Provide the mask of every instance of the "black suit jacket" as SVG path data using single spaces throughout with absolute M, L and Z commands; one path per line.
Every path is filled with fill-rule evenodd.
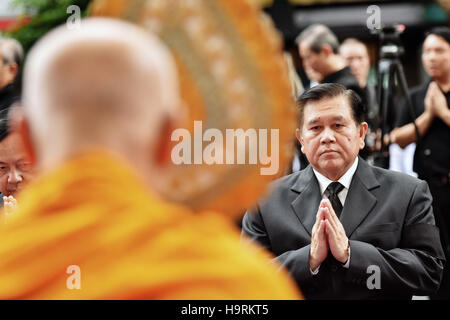
M 8 85 L 0 89 L 0 111 L 5 109 L 9 109 L 13 104 L 20 101 L 20 94 L 13 83 Z
M 356 78 L 352 74 L 348 66 L 342 69 L 327 76 L 322 79 L 321 83 L 338 83 L 344 85 L 348 89 L 355 91 L 359 95 L 362 100 L 363 104 L 365 108 L 365 113 L 367 110 L 367 98 L 365 90 L 360 87 L 358 82 Z
M 328 258 L 321 266 L 317 275 L 312 275 L 309 268 L 309 256 L 312 230 L 321 198 L 318 182 L 310 166 L 303 170 L 279 179 L 272 187 L 270 196 L 253 210 L 245 214 L 242 225 L 243 234 L 258 242 L 273 253 L 281 264 L 287 268 L 298 284 L 307 299 L 410 299 L 412 295 L 429 295 L 438 289 L 442 275 L 444 258 L 437 228 L 434 224 L 434 218 L 431 205 L 432 199 L 426 182 L 403 174 L 371 166 L 359 157 L 358 167 L 353 177 L 340 219 L 349 239 L 351 251 L 349 269 L 345 268 L 329 254 Z M 369 289 L 367 285 L 368 280 L 373 274 L 369 266 L 379 267 L 381 289 Z

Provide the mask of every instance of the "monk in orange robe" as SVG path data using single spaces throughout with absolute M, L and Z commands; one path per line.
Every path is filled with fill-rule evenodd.
M 302 296 L 285 271 L 269 262 L 265 253 L 253 246 L 241 244 L 239 232 L 230 220 L 217 213 L 207 212 L 195 215 L 186 209 L 166 202 L 157 195 L 165 181 L 170 143 L 170 134 L 179 113 L 179 97 L 175 67 L 169 52 L 156 37 L 133 25 L 113 19 L 92 18 L 83 21 L 81 30 L 70 30 L 63 25 L 43 38 L 30 53 L 24 73 L 24 107 L 12 115 L 13 129 L 20 134 L 39 175 L 19 196 L 17 211 L 0 230 L 0 299 L 298 299 Z

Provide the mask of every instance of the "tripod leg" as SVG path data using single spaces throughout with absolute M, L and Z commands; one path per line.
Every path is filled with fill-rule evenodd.
M 381 148 L 380 150 L 385 157 L 388 152 L 387 146 L 385 145 L 383 137 L 389 131 L 388 124 L 388 113 L 391 107 L 393 106 L 389 106 L 389 100 L 392 94 L 392 86 L 396 83 L 394 78 L 395 74 L 395 64 L 389 63 L 385 71 L 382 86 L 383 84 L 382 91 L 383 89 L 382 99 L 382 103 L 381 107 L 382 117 L 381 134 L 382 138 L 381 143 Z
M 412 103 L 411 98 L 408 94 L 408 88 L 407 84 L 406 79 L 402 65 L 398 59 L 397 59 L 395 63 L 397 73 L 399 77 L 400 83 L 402 87 L 403 93 L 404 91 L 406 101 L 410 112 L 411 117 L 412 117 L 415 130 L 417 139 L 417 145 L 420 141 L 421 137 L 416 122 L 417 116 L 413 107 Z
M 379 64 L 378 81 L 378 100 L 380 104 L 379 111 L 380 124 L 378 126 L 381 131 L 381 140 L 380 142 L 381 146 L 376 156 L 376 165 L 380 166 L 384 168 L 388 168 L 388 154 L 387 149 L 384 142 L 384 136 L 387 131 L 387 112 L 389 108 L 389 99 L 391 90 L 391 86 L 393 74 L 393 67 L 392 60 L 382 59 Z

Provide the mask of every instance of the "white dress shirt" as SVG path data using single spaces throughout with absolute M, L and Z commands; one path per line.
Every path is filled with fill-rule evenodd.
M 339 199 L 341 202 L 342 206 L 344 206 L 345 202 L 352 179 L 355 172 L 357 168 L 358 162 L 358 158 L 357 156 L 351 167 L 347 171 L 338 181 L 340 183 L 345 187 L 338 195 Z M 328 191 L 326 191 L 327 187 L 334 181 L 329 179 L 314 169 L 312 169 L 318 181 L 321 194 L 323 199 L 328 199 Z
M 352 165 L 342 177 L 337 181 L 345 187 L 339 192 L 338 197 L 343 207 L 347 196 L 348 192 L 353 176 L 356 171 L 358 164 L 358 158 L 357 156 Z M 329 179 L 314 169 L 312 169 L 318 181 L 321 194 L 323 199 L 328 199 L 329 193 L 328 195 L 327 187 L 334 181 Z M 350 258 L 350 247 L 349 250 L 349 258 L 343 266 L 345 268 L 349 268 Z M 320 266 L 315 270 L 310 270 L 313 275 L 315 275 L 318 273 Z

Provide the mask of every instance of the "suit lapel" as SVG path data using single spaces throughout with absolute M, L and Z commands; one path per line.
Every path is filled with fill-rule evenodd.
M 318 208 L 321 200 L 322 199 L 318 183 L 311 166 L 308 166 L 301 174 L 294 185 L 291 188 L 291 190 L 300 194 L 298 195 L 291 204 L 291 206 L 296 215 L 305 228 L 307 232 L 311 235 L 313 225 L 314 225 Z
M 340 220 L 349 238 L 355 230 L 358 227 L 373 208 L 377 202 L 377 200 L 370 190 L 380 186 L 369 165 L 363 160 L 360 157 L 357 169 L 352 180 L 341 216 Z

